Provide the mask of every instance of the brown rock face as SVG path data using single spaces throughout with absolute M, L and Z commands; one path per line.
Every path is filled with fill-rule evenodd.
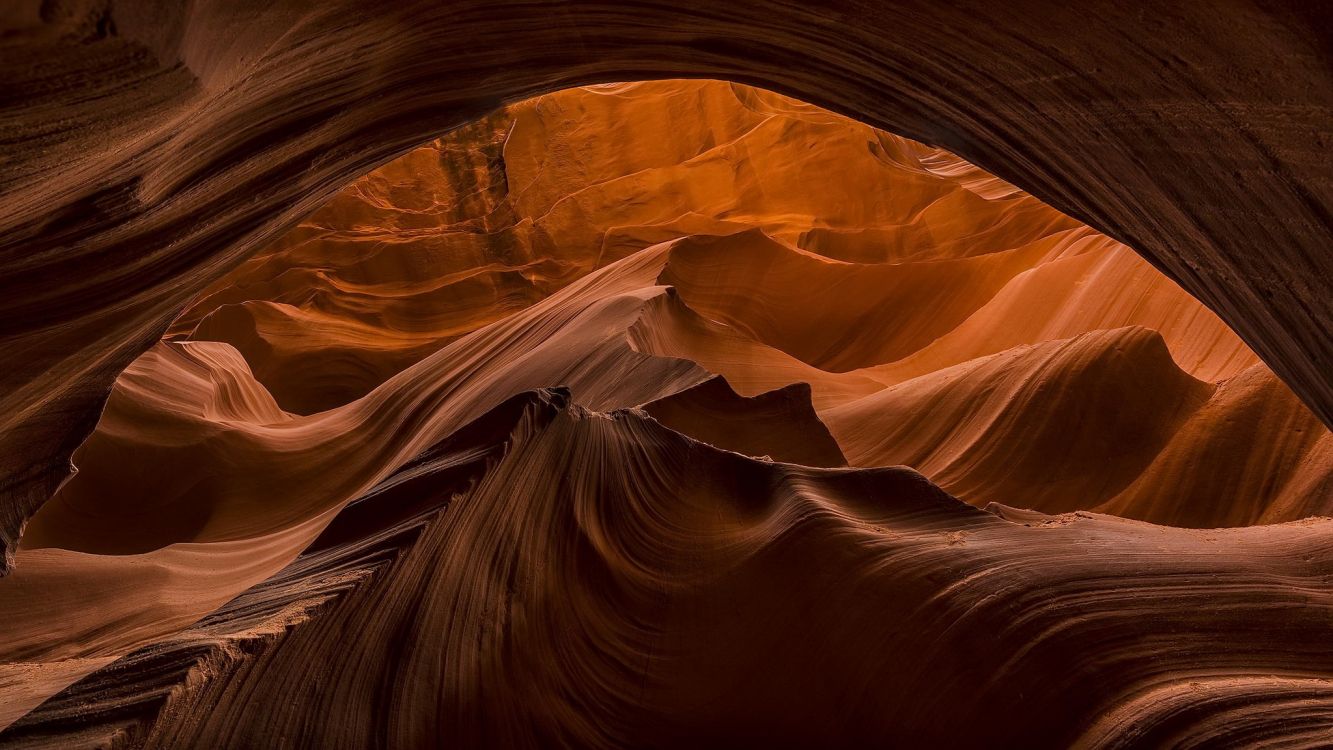
M 115 376 L 150 345 L 198 292 L 367 171 L 504 103 L 575 84 L 677 75 L 719 77 L 760 84 L 956 152 L 1135 249 L 1224 318 L 1327 424 L 1333 423 L 1333 348 L 1329 252 L 1333 176 L 1327 157 L 1332 90 L 1328 14 L 1319 3 L 1188 0 L 1156 14 L 1110 0 L 1071 4 L 1052 0 L 866 3 L 828 0 L 794 6 L 762 0 L 715 4 L 399 2 L 273 2 L 118 0 L 20 1 L 1 15 L 0 65 L 6 73 L 0 120 L 5 145 L 0 190 L 0 350 L 5 366 L 0 387 L 0 540 L 8 557 L 21 524 L 68 473 L 67 459 L 92 428 Z
M 1004 747 L 1319 746 L 1333 729 L 1333 519 L 1333 446 L 1333 434 L 1215 314 L 1129 249 L 957 156 L 776 94 L 721 81 L 673 80 L 576 88 L 509 105 L 364 175 L 292 228 L 201 290 L 157 342 L 120 373 L 94 432 L 73 454 L 79 470 L 30 519 L 0 594 L 7 632 L 0 640 L 0 746 L 39 747 L 820 746 Z

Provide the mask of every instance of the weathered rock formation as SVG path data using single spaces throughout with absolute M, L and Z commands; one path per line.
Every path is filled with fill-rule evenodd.
M 0 105 L 6 149 L 0 186 L 0 309 L 4 311 L 0 523 L 9 574 L 0 582 L 3 745 L 30 746 L 680 745 L 691 741 L 1115 747 L 1282 742 L 1316 747 L 1333 727 L 1333 526 L 1333 468 L 1330 281 L 1329 36 L 1323 12 L 1296 4 L 1190 3 L 1156 14 L 1105 4 L 735 4 L 727 9 L 562 3 L 557 5 L 165 4 L 27 3 L 4 12 L 0 67 L 12 75 Z M 855 116 L 867 125 L 743 85 L 681 82 L 603 85 L 494 108 L 563 85 L 676 74 L 757 82 Z

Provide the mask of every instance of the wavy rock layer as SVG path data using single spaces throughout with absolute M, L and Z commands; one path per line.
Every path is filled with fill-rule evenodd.
M 1331 725 L 1333 653 L 1324 637 L 1332 604 L 1328 521 L 1206 532 L 1156 527 L 1094 514 L 985 513 L 960 503 L 908 469 L 825 470 L 756 461 L 694 442 L 633 412 L 598 414 L 567 406 L 567 394 L 548 394 L 513 400 L 407 466 L 363 497 L 287 568 L 191 628 L 140 650 L 75 685 L 8 730 L 9 743 L 31 747 L 127 740 L 150 747 L 285 745 L 310 748 L 426 746 L 447 739 L 463 744 L 611 747 L 755 742 L 780 746 L 879 744 L 1128 747 L 1212 738 L 1243 744 L 1280 736 L 1291 746 L 1317 746 Z
M 358 182 L 284 238 L 218 282 L 173 327 L 176 336 L 229 342 L 243 354 L 259 380 L 289 412 L 319 411 L 349 402 L 422 356 L 423 342 L 447 343 L 468 329 L 550 293 L 570 280 L 657 242 L 674 242 L 661 281 L 676 295 L 653 304 L 672 309 L 673 320 L 640 318 L 635 346 L 650 353 L 689 359 L 725 377 L 745 396 L 803 383 L 855 466 L 911 465 L 970 503 L 999 502 L 1054 512 L 1107 507 L 1127 517 L 1200 527 L 1295 519 L 1328 511 L 1333 490 L 1327 434 L 1220 320 L 1128 250 L 954 156 L 779 96 L 735 84 L 664 82 L 602 86 L 551 95 L 517 105 L 425 147 Z M 1256 407 L 1221 395 L 1195 425 L 1184 426 L 1218 384 L 1251 369 L 1252 388 L 1272 389 L 1272 450 L 1258 453 L 1221 435 L 1245 435 Z M 668 424 L 720 447 L 730 438 L 695 419 Z M 1121 494 L 1168 448 L 1171 474 Z M 833 451 L 813 446 L 797 463 L 831 466 Z M 1162 482 L 1177 489 L 1167 501 L 1153 496 Z
M 1303 518 L 1333 510 L 1333 436 L 1219 319 L 1127 249 L 959 158 L 776 95 L 729 83 L 673 81 L 577 89 L 510 106 L 370 174 L 207 290 L 117 382 L 97 429 L 74 455 L 80 470 L 30 521 L 0 597 L 9 629 L 0 646 L 4 743 L 14 746 L 205 746 L 396 747 L 450 744 L 614 746 L 741 742 L 1124 747 L 1273 737 L 1313 746 L 1333 725 L 1333 653 L 1321 636 L 1333 614 L 1330 522 Z
M 4 159 L 0 186 L 0 460 L 0 538 L 7 568 L 21 524 L 68 475 L 70 454 L 92 429 L 113 381 L 199 292 L 368 170 L 510 101 L 574 85 L 677 75 L 740 80 L 778 90 L 958 153 L 1135 248 L 1223 317 L 1325 421 L 1333 425 L 1333 295 L 1329 295 L 1333 170 L 1326 155 L 1333 104 L 1326 11 L 1319 3 L 1188 0 L 1158 14 L 1110 0 L 1073 4 L 1049 0 L 935 2 L 907 0 L 887 9 L 851 0 L 822 0 L 797 5 L 760 0 L 728 3 L 475 2 L 276 2 L 117 0 L 18 1 L 0 14 L 0 66 L 5 72 L 0 114 Z M 842 234 L 815 229 L 812 241 L 839 248 Z M 982 194 L 992 190 L 984 175 L 971 181 Z

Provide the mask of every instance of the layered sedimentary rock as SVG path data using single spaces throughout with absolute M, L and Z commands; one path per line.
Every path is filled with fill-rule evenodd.
M 729 78 L 768 86 L 956 152 L 1133 247 L 1221 315 L 1328 424 L 1333 418 L 1330 353 L 1328 124 L 1331 105 L 1327 12 L 1316 3 L 1192 0 L 1156 14 L 1115 2 L 900 2 L 888 7 L 836 0 L 794 5 L 755 0 L 728 4 L 476 3 L 297 3 L 21 0 L 3 11 L 0 60 L 6 75 L 0 110 L 5 159 L 0 185 L 0 312 L 4 320 L 0 480 L 6 565 L 22 522 L 68 473 L 68 456 L 92 429 L 115 376 L 150 345 L 198 292 L 371 168 L 504 103 L 570 85 L 673 75 Z M 831 248 L 839 236 L 815 232 Z
M 1333 657 L 1326 644 L 1329 521 L 1205 532 L 1151 526 L 1106 516 L 987 513 L 960 503 L 906 468 L 853 471 L 761 462 L 698 443 L 633 412 L 590 413 L 568 403 L 568 392 L 521 395 L 428 452 L 367 494 L 290 566 L 203 621 L 83 680 L 8 731 L 16 747 L 127 738 L 151 747 L 288 745 L 296 747 L 430 746 L 439 743 L 600 747 L 759 744 L 778 746 L 887 744 L 1116 747 L 1272 740 L 1313 747 L 1327 738 Z
M 1151 513 L 1120 497 L 1120 514 L 1196 526 L 1249 524 L 1269 505 L 1293 509 L 1279 520 L 1322 512 L 1328 486 L 1326 434 L 1221 321 L 1124 247 L 951 155 L 759 90 L 727 84 L 670 82 L 604 86 L 545 97 L 509 108 L 374 172 L 312 215 L 302 226 L 214 285 L 173 326 L 174 336 L 232 343 L 284 409 L 304 414 L 348 403 L 435 348 L 584 274 L 658 242 L 674 242 L 659 282 L 673 286 L 680 321 L 640 319 L 634 330 L 646 352 L 687 358 L 726 376 L 747 396 L 804 382 L 858 466 L 912 464 L 964 499 L 1062 511 L 1110 503 L 1153 460 L 1216 384 L 1255 366 L 1251 381 L 1271 383 L 1277 413 L 1294 415 L 1269 454 L 1257 454 L 1249 481 L 1222 480 L 1236 500 L 1167 502 Z M 1175 441 L 1177 481 L 1186 485 L 1228 476 L 1214 465 L 1242 466 L 1239 443 L 1204 458 L 1183 434 Z M 1227 425 L 1247 409 L 1233 398 L 1211 407 Z M 1252 428 L 1244 419 L 1208 438 L 1216 447 Z M 687 331 L 695 343 L 652 343 Z M 697 316 L 713 328 L 701 333 L 684 320 Z M 774 368 L 779 357 L 805 370 Z
M 161 340 L 120 374 L 95 431 L 73 456 L 80 471 L 32 517 L 0 596 L 8 630 L 0 642 L 1 746 L 390 747 L 448 744 L 611 746 L 876 744 L 1124 747 L 1281 741 L 1315 747 L 1333 726 L 1333 599 L 1333 505 L 1333 435 L 1220 319 L 1128 249 L 954 155 L 755 88 L 711 81 L 667 81 L 574 89 L 509 106 L 370 173 L 194 298 Z

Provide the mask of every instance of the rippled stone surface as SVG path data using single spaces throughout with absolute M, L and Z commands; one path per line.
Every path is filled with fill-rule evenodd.
M 889 10 L 840 0 L 776 6 L 769 0 L 736 1 L 721 13 L 710 4 L 494 3 L 299 3 L 19 0 L 0 15 L 0 62 L 7 77 L 0 118 L 5 145 L 0 197 L 0 306 L 4 321 L 0 391 L 0 526 L 7 562 L 20 526 L 68 473 L 67 459 L 92 429 L 114 378 L 154 341 L 196 294 L 365 172 L 506 102 L 578 84 L 677 75 L 729 78 L 765 85 L 962 155 L 1135 248 L 1225 318 L 1325 422 L 1333 424 L 1333 310 L 1328 292 L 1331 187 L 1327 126 L 1333 114 L 1325 12 L 1304 0 L 1268 4 L 1188 2 L 1167 13 L 1150 13 L 1116 2 L 904 2 Z
M 119 377 L 96 430 L 74 455 L 80 470 L 31 520 L 0 597 L 10 615 L 0 658 L 9 745 L 86 745 L 363 747 L 456 744 L 618 746 L 748 742 L 1126 747 L 1251 741 L 1280 735 L 1292 745 L 1317 745 L 1330 726 L 1330 521 L 1333 451 L 1329 431 L 1217 317 L 1128 249 L 953 155 L 767 92 L 726 83 L 672 81 L 575 89 L 510 106 L 373 172 L 199 293 L 166 334 Z

